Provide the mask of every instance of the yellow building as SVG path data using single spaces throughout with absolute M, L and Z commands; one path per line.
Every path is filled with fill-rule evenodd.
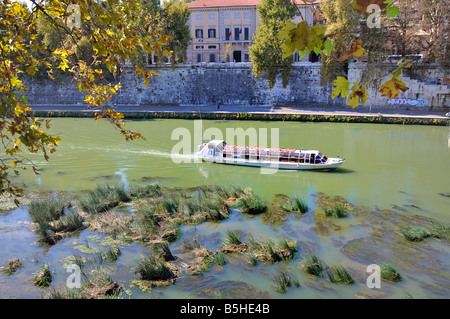
M 188 49 L 187 56 L 188 63 L 198 63 L 205 62 L 209 63 L 220 62 L 250 62 L 249 51 L 249 47 L 252 43 L 252 38 L 260 24 L 260 20 L 258 14 L 256 6 L 261 3 L 261 0 L 201 0 L 188 3 L 187 4 L 191 12 L 189 23 L 193 40 Z M 293 20 L 294 24 L 302 21 L 302 15 L 309 25 L 313 25 L 313 15 L 314 9 L 313 2 L 298 0 L 295 1 L 301 13 L 297 13 Z

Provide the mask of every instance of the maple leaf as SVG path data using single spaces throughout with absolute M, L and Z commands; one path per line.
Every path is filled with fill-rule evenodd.
M 347 102 L 352 108 L 352 109 L 356 108 L 359 104 L 361 101 L 361 105 L 364 105 L 368 99 L 368 95 L 366 91 L 365 86 L 359 87 L 359 82 L 355 82 L 351 89 L 352 93 L 348 96 Z
M 342 99 L 343 98 L 347 96 L 349 92 L 349 85 L 350 85 L 349 81 L 345 78 L 341 76 L 338 76 L 337 79 L 332 82 L 336 87 L 332 89 L 332 99 L 333 99 L 340 94 L 341 94 Z
M 303 55 L 305 55 L 309 52 L 316 51 L 314 52 L 319 53 L 324 49 L 324 45 L 326 40 L 325 33 L 326 27 L 318 24 L 310 28 L 305 20 L 296 25 L 291 22 L 286 23 L 282 30 L 281 29 L 277 36 L 282 42 L 281 47 L 283 51 L 283 59 L 295 53 L 296 50 Z M 331 41 L 330 43 L 329 39 L 326 45 L 327 52 L 331 51 L 332 47 L 330 48 Z
M 392 79 L 386 82 L 381 86 L 379 91 L 378 92 L 382 93 L 382 96 L 389 96 L 389 100 L 391 100 L 401 93 L 402 90 L 404 92 L 409 89 L 406 87 L 405 83 L 397 79 L 393 78 Z
M 341 62 L 346 60 L 347 59 L 351 56 L 357 57 L 358 58 L 362 56 L 364 54 L 365 50 L 362 46 L 362 40 L 360 39 L 354 39 L 350 42 L 349 46 L 345 52 L 341 53 L 341 55 L 338 60 L 339 61 Z

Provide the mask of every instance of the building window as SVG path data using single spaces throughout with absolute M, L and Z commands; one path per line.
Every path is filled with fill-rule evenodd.
M 224 16 L 224 18 L 230 18 L 230 16 L 231 18 L 230 13 L 225 13 Z
M 204 48 L 203 44 L 202 46 L 198 45 L 197 47 L 196 45 L 196 49 L 203 49 Z
M 216 38 L 216 29 L 209 29 L 208 32 L 208 37 L 211 38 Z
M 241 28 L 240 30 L 240 28 L 235 28 L 235 35 L 234 39 L 237 41 L 241 40 L 240 39 Z
M 235 13 L 234 16 L 234 18 L 239 19 L 240 18 L 240 14 L 239 13 Z
M 202 61 L 202 55 L 201 54 L 197 54 L 197 63 L 201 63 Z
M 246 12 L 245 14 L 244 12 L 244 18 L 250 18 L 250 13 Z
M 201 14 L 197 14 L 196 17 L 197 20 L 201 20 L 202 19 L 202 15 Z
M 245 54 L 245 62 L 250 62 L 249 54 Z
M 210 56 L 209 62 L 213 63 L 216 62 L 215 59 L 215 54 L 210 54 L 209 58 Z
M 196 38 L 203 38 L 203 29 L 196 29 Z
M 231 32 L 230 28 L 225 28 L 225 40 L 228 40 L 226 41 L 230 40 L 231 34 Z
M 244 40 L 249 40 L 249 28 L 245 28 L 244 31 Z
M 208 49 L 215 49 L 218 47 L 215 45 L 210 45 L 209 44 Z
M 215 15 L 213 14 L 209 14 L 209 19 L 215 19 Z

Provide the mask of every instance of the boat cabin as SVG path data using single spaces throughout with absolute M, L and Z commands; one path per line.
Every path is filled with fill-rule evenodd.
M 198 151 L 204 155 L 202 156 L 215 157 L 220 157 L 233 159 L 258 160 L 264 161 L 285 162 L 307 164 L 324 164 L 329 159 L 320 152 L 316 150 L 300 150 L 280 148 L 274 148 L 254 147 L 230 145 L 226 144 L 226 142 L 222 140 L 213 140 L 201 145 Z

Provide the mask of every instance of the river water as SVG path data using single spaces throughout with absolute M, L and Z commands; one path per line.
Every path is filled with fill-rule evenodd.
M 252 188 L 255 193 L 270 203 L 276 194 L 299 195 L 307 200 L 309 206 L 315 208 L 314 194 L 321 192 L 331 196 L 340 195 L 356 206 L 387 209 L 402 207 L 402 212 L 430 217 L 448 224 L 450 220 L 450 132 L 448 127 L 326 123 L 243 121 L 203 121 L 203 132 L 215 127 L 226 137 L 227 129 L 267 129 L 269 145 L 271 136 L 279 135 L 279 146 L 291 148 L 317 149 L 329 157 L 339 156 L 347 160 L 338 170 L 326 172 L 312 171 L 279 171 L 273 174 L 264 174 L 257 168 L 194 162 L 191 155 L 194 150 L 194 142 L 200 138 L 191 120 L 157 120 L 127 121 L 127 128 L 141 132 L 147 141 L 138 140 L 126 142 L 110 124 L 101 120 L 53 118 L 51 132 L 62 137 L 62 143 L 47 163 L 35 155 L 29 157 L 40 167 L 41 172 L 38 176 L 25 172 L 20 179 L 27 191 L 44 190 L 61 190 L 75 193 L 94 188 L 99 184 L 120 181 L 129 185 L 145 182 L 158 182 L 163 186 L 188 187 L 206 184 L 234 184 Z M 41 296 L 43 291 L 33 287 L 30 276 L 44 260 L 56 268 L 61 267 L 60 259 L 68 255 L 75 244 L 95 235 L 86 230 L 78 238 L 69 238 L 51 248 L 41 247 L 36 241 L 25 207 L 0 214 L 0 261 L 3 265 L 10 257 L 21 257 L 26 260 L 37 259 L 40 263 L 26 262 L 23 270 L 11 276 L 0 275 L 0 298 L 19 297 L 33 298 Z M 305 286 L 282 296 L 271 289 L 269 275 L 275 266 L 258 266 L 259 271 L 234 271 L 239 262 L 230 257 L 230 265 L 220 272 L 207 273 L 211 281 L 228 280 L 245 281 L 277 298 L 320 297 L 353 297 L 368 289 L 363 283 L 352 288 L 316 289 Z M 237 229 L 257 237 L 267 238 L 285 235 L 300 238 L 297 220 L 278 228 L 266 225 L 258 218 L 250 218 L 234 212 L 230 219 L 218 224 L 207 223 L 195 226 L 182 226 L 183 236 L 199 236 L 217 241 L 226 229 Z M 121 257 L 122 264 L 116 271 L 123 283 L 134 276 L 128 272 L 130 263 L 146 250 L 142 246 L 130 245 Z M 331 240 L 318 239 L 311 244 L 330 259 L 351 265 L 350 261 L 333 247 Z M 401 292 L 407 290 L 411 295 L 419 297 L 434 296 L 418 284 L 405 283 L 381 297 L 401 297 Z M 192 298 L 193 289 L 187 289 L 182 282 L 178 285 L 160 289 L 158 297 L 169 298 Z M 171 137 L 176 128 L 180 132 L 189 132 L 192 149 L 184 149 L 185 155 L 170 156 L 174 148 L 180 141 Z M 344 234 L 347 241 L 364 235 L 364 228 L 356 228 Z M 56 278 L 64 279 L 64 272 L 58 271 Z M 176 252 L 179 242 L 173 246 Z M 448 263 L 448 254 L 444 258 Z

